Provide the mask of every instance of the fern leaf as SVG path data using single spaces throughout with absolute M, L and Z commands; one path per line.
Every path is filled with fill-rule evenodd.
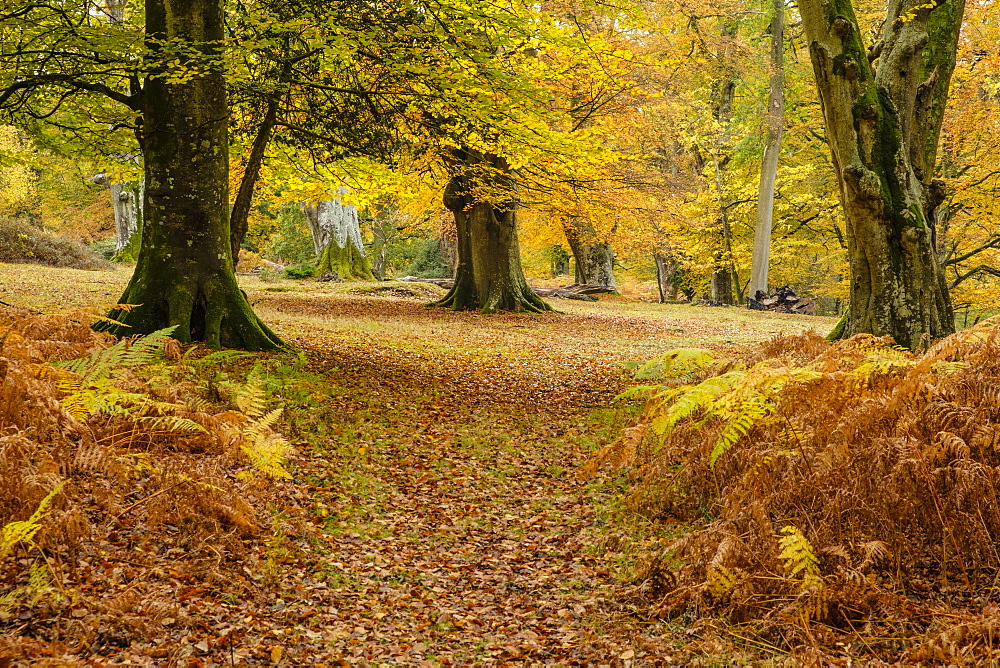
M 62 490 L 66 483 L 65 479 L 57 484 L 43 499 L 36 510 L 28 520 L 11 522 L 0 528 L 0 558 L 6 557 L 17 543 L 30 543 L 41 527 L 41 521 L 48 513 L 48 508 L 55 496 Z
M 204 426 L 191 419 L 172 415 L 165 416 L 149 416 L 139 417 L 137 421 L 147 425 L 156 430 L 170 432 L 199 432 L 206 433 L 207 431 Z
M 810 543 L 796 526 L 784 526 L 781 531 L 784 535 L 779 540 L 780 551 L 779 556 L 785 563 L 785 569 L 788 576 L 793 577 L 802 571 L 808 576 L 819 577 L 819 562 Z

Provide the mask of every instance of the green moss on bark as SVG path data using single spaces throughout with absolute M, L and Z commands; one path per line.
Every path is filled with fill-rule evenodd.
M 339 247 L 334 240 L 327 245 L 321 254 L 317 263 L 316 273 L 317 277 L 328 272 L 335 273 L 342 278 L 358 280 L 375 280 L 370 261 L 357 249 L 349 237 L 346 242 L 346 247 Z

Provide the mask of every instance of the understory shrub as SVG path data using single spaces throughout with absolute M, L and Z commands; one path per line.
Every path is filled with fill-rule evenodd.
M 307 260 L 298 264 L 285 267 L 282 277 L 292 279 L 302 279 L 314 277 L 316 272 L 316 265 L 314 260 Z
M 736 359 L 719 359 L 712 351 L 678 349 L 639 368 L 639 377 L 657 378 L 658 384 L 631 391 L 647 398 L 642 417 L 619 442 L 601 451 L 584 471 L 591 475 L 602 469 L 628 471 L 634 477 L 628 501 L 633 509 L 654 520 L 691 522 L 693 531 L 646 557 L 631 593 L 653 616 L 670 617 L 684 613 L 724 615 L 732 622 L 754 622 L 764 641 L 789 649 L 823 644 L 824 633 L 867 638 L 865 648 L 884 659 L 914 662 L 963 660 L 993 644 L 985 640 L 1000 628 L 995 581 L 1000 566 L 1000 355 L 999 318 L 941 340 L 921 355 L 898 348 L 888 339 L 862 335 L 832 344 L 813 333 L 777 339 Z M 873 637 L 893 638 L 893 643 L 868 642 Z
M 451 273 L 448 261 L 442 250 L 440 241 L 436 239 L 430 239 L 425 241 L 419 246 L 417 254 L 407 269 L 407 274 L 423 278 L 449 278 Z
M 0 218 L 0 262 L 11 263 L 35 263 L 53 266 L 92 270 L 108 268 L 108 263 L 100 255 L 82 243 L 74 240 L 55 236 L 39 228 L 24 222 L 8 218 Z

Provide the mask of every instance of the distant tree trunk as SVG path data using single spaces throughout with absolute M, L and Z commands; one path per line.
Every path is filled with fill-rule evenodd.
M 234 268 L 239 259 L 239 251 L 248 230 L 248 220 L 252 206 L 254 193 L 272 131 L 275 125 L 279 103 L 278 97 L 274 96 L 268 100 L 263 118 L 252 143 L 250 152 L 246 160 L 239 187 L 230 214 L 231 252 Z
M 784 39 L 784 0 L 773 0 L 773 15 L 771 23 L 771 71 L 768 106 L 766 114 L 768 123 L 758 194 L 757 211 L 753 246 L 751 276 L 748 294 L 753 299 L 759 291 L 768 294 L 769 253 L 771 241 L 775 187 L 784 123 L 784 68 L 783 61 Z
M 719 236 L 719 244 L 715 259 L 715 265 L 710 284 L 712 301 L 733 305 L 737 300 L 734 292 L 741 292 L 733 261 L 731 224 L 729 218 L 729 198 L 722 177 L 728 158 L 721 158 L 720 153 L 727 149 L 737 79 L 734 56 L 728 38 L 735 38 L 737 31 L 736 21 L 729 21 L 724 24 L 722 35 L 724 48 L 717 56 L 722 66 L 722 72 L 714 92 L 714 116 L 722 128 L 713 151 L 715 170 L 715 186 L 720 199 L 717 225 Z
M 141 233 L 142 211 L 141 207 L 144 181 L 124 182 L 112 182 L 108 175 L 103 173 L 95 176 L 91 179 L 96 184 L 109 186 L 115 223 L 116 245 L 116 260 L 134 260 L 138 250 L 136 242 L 140 237 Z
M 312 233 L 315 248 L 319 257 L 317 264 L 317 275 L 332 271 L 344 279 L 374 280 L 370 262 L 366 255 L 356 207 L 333 200 L 324 200 L 314 206 L 306 205 L 303 209 L 307 223 Z
M 580 284 L 599 285 L 617 289 L 613 271 L 614 253 L 610 243 L 599 241 L 596 231 L 590 221 L 580 217 L 566 217 L 564 221 L 564 231 L 575 261 L 575 282 Z
M 659 291 L 659 303 L 665 303 L 677 300 L 677 290 L 674 280 L 679 264 L 676 260 L 667 253 L 658 250 L 654 255 L 657 271 L 657 280 Z
M 570 257 L 563 246 L 556 246 L 551 249 L 551 273 L 553 278 L 569 274 L 569 261 Z
M 442 220 L 441 222 L 439 242 L 442 253 L 448 264 L 449 274 L 454 279 L 459 262 L 458 237 L 454 216 L 448 216 L 449 220 Z
M 231 255 L 228 186 L 228 145 L 226 87 L 222 67 L 214 64 L 219 59 L 218 46 L 224 40 L 222 0 L 146 0 L 145 21 L 151 52 L 143 99 L 141 142 L 145 160 L 144 230 L 136 269 L 119 303 L 135 305 L 130 311 L 114 310 L 111 316 L 129 327 L 103 322 L 95 327 L 122 335 L 143 334 L 174 325 L 174 336 L 182 342 L 201 340 L 214 347 L 223 346 L 253 350 L 274 350 L 283 344 L 255 315 L 236 282 Z M 164 75 L 177 53 L 158 54 L 165 44 L 185 46 L 193 62 L 180 62 L 189 76 L 178 82 Z
M 478 310 L 484 313 L 492 313 L 499 310 L 540 312 L 552 310 L 528 285 L 521 265 L 516 225 L 517 204 L 514 200 L 514 183 L 507 160 L 493 155 L 485 155 L 470 149 L 454 150 L 453 167 L 455 171 L 445 190 L 444 204 L 455 215 L 459 259 L 454 285 L 446 297 L 435 304 L 456 310 Z M 509 199 L 504 202 L 485 202 L 476 193 L 485 185 L 495 192 L 498 188 L 507 192 Z
M 383 218 L 383 213 L 379 212 L 373 219 L 373 235 L 372 270 L 373 275 L 379 280 L 386 280 L 386 252 L 392 233 L 391 221 Z
M 142 226 L 142 207 L 144 187 L 144 180 L 129 182 L 113 182 L 107 174 L 99 174 L 91 179 L 96 183 L 108 186 L 110 190 L 115 223 L 116 245 L 115 261 L 131 261 L 136 259 Z M 127 0 L 105 0 L 97 5 L 104 14 L 108 23 L 114 25 L 123 22 Z M 135 160 L 137 156 L 128 156 L 127 161 Z
M 892 336 L 901 346 L 917 347 L 923 336 L 941 337 L 954 331 L 954 316 L 943 270 L 935 252 L 935 212 L 945 199 L 943 183 L 933 179 L 939 138 L 965 5 L 964 0 L 946 0 L 918 5 L 900 0 L 890 0 L 881 41 L 867 52 L 851 0 L 803 0 L 799 2 L 846 219 L 850 280 L 850 303 L 844 336 L 861 332 Z

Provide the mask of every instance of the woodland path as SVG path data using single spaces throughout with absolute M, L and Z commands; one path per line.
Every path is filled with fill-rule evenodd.
M 580 482 L 575 472 L 594 449 L 620 434 L 623 417 L 610 400 L 628 384 L 622 365 L 630 359 L 646 359 L 686 334 L 685 323 L 594 311 L 550 317 L 448 313 L 399 299 L 334 298 L 269 294 L 259 305 L 277 320 L 294 321 L 298 334 L 289 339 L 307 355 L 324 418 L 308 417 L 307 424 L 326 423 L 329 435 L 310 439 L 310 456 L 300 464 L 311 484 L 311 503 L 328 515 L 320 574 L 302 577 L 327 581 L 308 597 L 292 596 L 275 618 L 285 620 L 285 648 L 315 660 L 335 658 L 352 663 L 449 663 L 492 662 L 633 664 L 686 659 L 668 639 L 648 633 L 614 601 L 618 533 L 610 521 L 616 488 Z M 324 314 L 320 322 L 301 319 L 312 312 Z M 726 337 L 724 325 L 711 334 Z M 304 617 L 308 626 L 291 624 Z M 704 327 L 696 319 L 686 327 Z

